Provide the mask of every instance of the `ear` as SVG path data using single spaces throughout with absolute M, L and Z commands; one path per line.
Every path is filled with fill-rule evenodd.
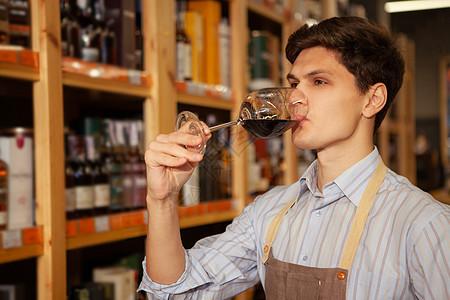
M 384 83 L 375 83 L 369 90 L 367 96 L 368 94 L 368 101 L 364 107 L 363 110 L 363 114 L 366 118 L 370 118 L 374 116 L 385 106 L 387 98 L 387 89 Z

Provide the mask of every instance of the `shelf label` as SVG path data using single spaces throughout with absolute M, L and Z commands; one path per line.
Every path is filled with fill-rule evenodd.
M 124 227 L 123 222 L 122 215 L 120 214 L 113 214 L 115 215 L 110 215 L 110 218 L 109 216 L 111 230 L 120 229 Z
M 3 248 L 6 249 L 14 248 L 23 246 L 22 245 L 22 231 L 20 230 L 10 230 L 6 231 L 2 231 L 2 240 Z
M 66 237 L 75 237 L 77 234 L 77 230 L 76 221 L 67 221 L 66 224 Z
M 79 231 L 81 235 L 95 233 L 95 226 L 94 219 L 92 218 L 87 218 L 83 219 L 80 219 L 78 223 L 79 227 Z
M 0 50 L 0 61 L 12 63 L 17 63 L 17 52 L 14 50 Z
M 95 231 L 98 232 L 106 232 L 110 230 L 110 227 L 109 220 L 108 216 L 100 216 L 94 218 L 95 224 Z
M 38 67 L 38 55 L 36 52 L 29 50 L 25 49 L 21 51 L 20 52 L 20 63 L 23 65 L 25 65 L 33 67 Z
M 27 228 L 23 230 L 23 239 L 24 245 L 38 244 L 42 243 L 42 231 L 40 227 L 33 227 L 31 228 Z
M 220 200 L 222 201 L 217 201 L 217 208 L 219 212 L 230 211 L 232 209 L 231 200 Z

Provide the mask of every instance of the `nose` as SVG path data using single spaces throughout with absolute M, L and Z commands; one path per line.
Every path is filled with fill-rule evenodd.
M 305 118 L 308 112 L 308 99 L 303 92 L 299 89 L 293 89 L 289 98 L 289 104 L 292 117 L 294 119 L 300 120 Z
M 306 105 L 308 100 L 304 93 L 299 89 L 293 89 L 290 95 L 289 100 L 289 101 L 291 105 L 300 104 Z

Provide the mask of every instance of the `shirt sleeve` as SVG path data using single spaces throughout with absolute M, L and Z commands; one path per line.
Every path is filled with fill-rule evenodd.
M 409 272 L 414 291 L 416 295 L 419 299 L 450 299 L 450 250 L 450 236 L 448 230 L 450 227 L 450 214 L 448 211 L 438 215 L 430 220 L 423 228 L 419 234 L 411 252 Z
M 183 273 L 177 282 L 169 285 L 157 284 L 150 279 L 146 272 L 146 260 L 143 261 L 143 278 L 138 290 L 146 291 L 149 299 L 226 299 L 238 294 L 256 284 L 259 280 L 257 269 L 257 255 L 254 229 L 252 219 L 253 205 L 249 204 L 244 210 L 227 228 L 224 233 L 205 238 L 197 242 L 192 249 L 185 250 L 186 265 Z

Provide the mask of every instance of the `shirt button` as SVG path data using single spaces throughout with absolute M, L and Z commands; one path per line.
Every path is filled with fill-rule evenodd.
M 339 272 L 337 276 L 339 280 L 344 280 L 346 276 L 344 272 Z
M 306 261 L 308 258 L 307 254 L 306 256 L 305 254 L 302 259 L 304 260 L 302 261 Z
M 321 216 L 321 212 L 319 211 L 317 212 L 316 213 L 316 217 L 320 217 Z

